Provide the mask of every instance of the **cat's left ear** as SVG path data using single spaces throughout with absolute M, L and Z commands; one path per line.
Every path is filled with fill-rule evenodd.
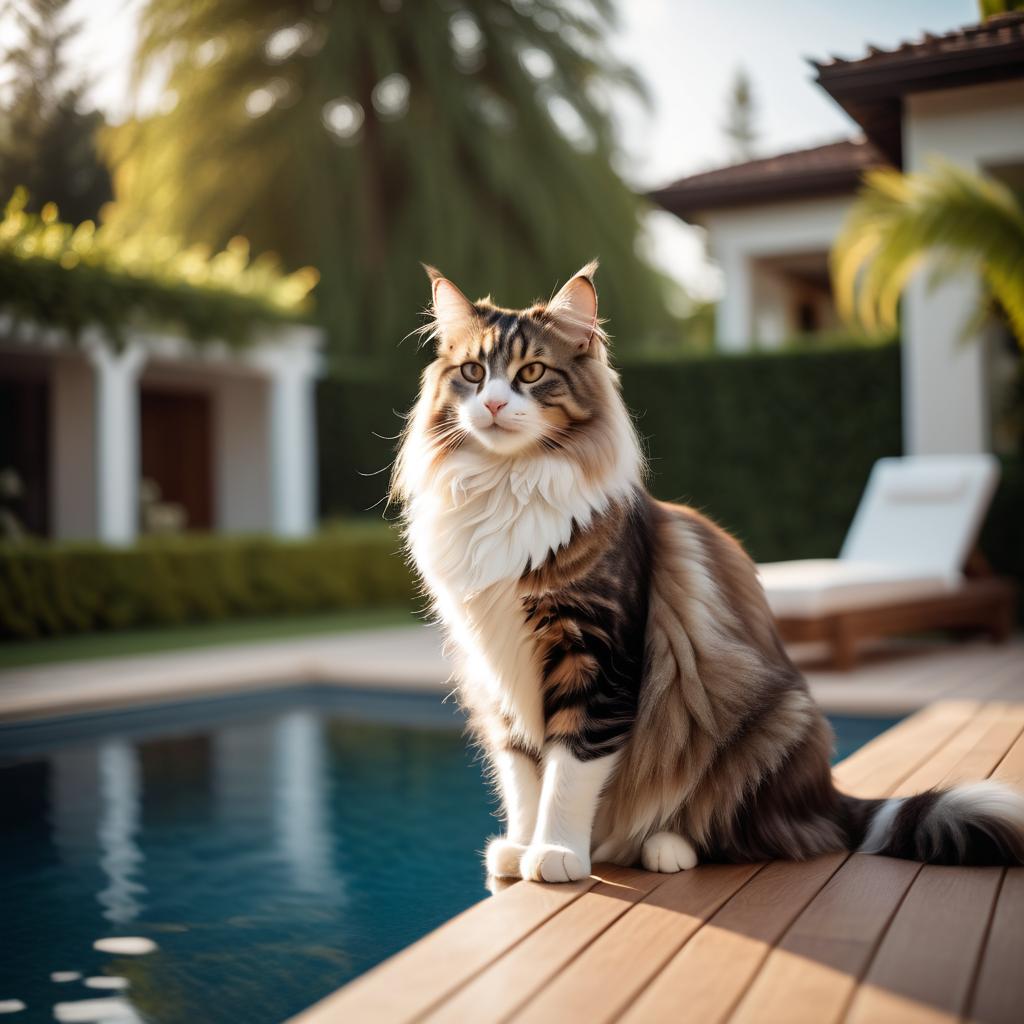
M 460 289 L 433 267 L 424 265 L 432 286 L 432 307 L 441 339 L 451 342 L 471 328 L 477 318 L 477 310 Z
M 599 264 L 595 259 L 579 271 L 567 282 L 547 305 L 547 311 L 554 321 L 559 331 L 580 355 L 591 351 L 598 325 L 597 314 L 598 305 L 596 289 L 592 280 Z

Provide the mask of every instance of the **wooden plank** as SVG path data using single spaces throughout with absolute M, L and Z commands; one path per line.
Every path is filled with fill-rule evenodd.
M 1004 876 L 979 969 L 970 1006 L 969 1019 L 980 1024 L 1020 1024 L 1024 1002 L 1024 927 L 1024 868 L 1009 868 Z M 992 774 L 993 778 L 1024 788 L 1024 734 L 1015 742 Z
M 924 765 L 904 780 L 896 789 L 896 795 L 909 795 L 937 786 L 986 778 L 1002 759 L 1024 728 L 1024 705 L 991 704 L 984 707 Z
M 767 865 L 714 915 L 672 959 L 620 1019 L 622 1024 L 675 1024 L 681 1019 L 710 1024 L 724 1020 L 741 996 L 781 935 L 846 858 L 838 853 L 799 865 L 779 862 Z
M 1024 704 L 1001 704 L 994 707 L 995 719 L 975 746 L 960 759 L 939 785 L 952 785 L 962 782 L 969 782 L 987 778 L 1005 757 L 1024 731 Z
M 992 777 L 1024 789 L 1024 735 L 1021 735 L 1009 750 L 994 772 Z
M 723 1020 L 742 995 L 780 937 L 848 857 L 842 853 L 807 864 L 778 863 L 769 866 L 733 898 L 712 919 L 672 960 L 623 1019 L 635 1024 L 640 1022 L 678 1019 L 678 1006 L 686 1006 L 693 1019 L 710 1022 Z M 848 793 L 865 796 L 886 796 L 902 778 L 926 760 L 973 718 L 979 706 L 972 702 L 947 702 L 912 716 L 887 731 L 835 767 L 836 782 Z M 791 1009 L 786 1005 L 779 1007 L 779 1020 L 787 1019 Z
M 746 1021 L 806 1021 L 810 1024 L 840 1019 L 889 924 L 920 871 L 920 864 L 854 853 L 804 911 L 768 958 L 740 1005 L 734 1019 Z M 880 754 L 878 765 L 856 766 L 856 788 L 878 786 L 873 795 L 892 793 L 894 780 L 905 779 L 894 787 L 897 794 L 930 788 L 954 773 L 961 761 L 978 770 L 983 779 L 1005 754 L 988 741 L 998 716 L 985 709 L 979 711 L 969 705 L 941 704 L 908 720 L 900 738 L 910 741 L 902 768 L 887 744 L 875 745 Z M 987 763 L 977 753 L 980 744 L 988 754 Z M 843 780 L 843 766 L 838 766 L 837 778 Z
M 1002 868 L 958 868 L 928 865 L 921 870 L 896 914 L 850 1007 L 850 1022 L 885 1021 L 927 1024 L 957 1020 L 963 1012 L 985 943 L 986 934 L 1003 873 Z M 1000 766 L 1024 729 L 1024 705 L 988 705 L 927 764 L 898 787 L 898 793 L 985 778 Z
M 594 873 L 602 880 L 565 909 L 529 935 L 452 996 L 426 1018 L 431 1024 L 463 1024 L 468 1021 L 480 1024 L 505 1020 L 630 907 L 670 877 L 640 870 L 603 866 Z
M 847 1024 L 955 1024 L 964 1010 L 1002 876 L 1002 868 L 969 868 L 926 865 L 920 872 L 886 934 L 850 1007 Z
M 1020 1024 L 1024 1006 L 1024 915 L 1024 868 L 1011 868 L 1006 872 L 998 897 L 972 999 L 968 1019 L 979 1024 Z
M 549 885 L 531 882 L 516 883 L 504 892 L 476 904 L 413 945 L 293 1018 L 294 1024 L 346 1024 L 357 1021 L 372 1021 L 376 1024 L 409 1021 L 427 1011 L 551 917 L 561 911 L 598 882 L 592 877 L 572 883 Z
M 839 1018 L 897 906 L 919 870 L 919 864 L 889 858 L 854 853 L 801 914 L 769 956 L 764 967 L 749 988 L 731 1020 L 745 1022 L 776 1022 L 780 1024 L 819 1024 Z
M 874 739 L 836 766 L 834 773 L 837 785 L 845 792 L 860 797 L 875 797 L 890 794 L 894 787 L 937 752 L 970 722 L 979 712 L 979 705 L 973 702 L 944 702 L 932 706 L 906 719 Z
M 626 913 L 589 946 L 514 1017 L 514 1021 L 548 1024 L 552 1021 L 584 1021 L 595 1024 L 613 1020 L 680 947 L 700 928 L 729 897 L 758 872 L 760 865 L 711 865 L 674 875 Z

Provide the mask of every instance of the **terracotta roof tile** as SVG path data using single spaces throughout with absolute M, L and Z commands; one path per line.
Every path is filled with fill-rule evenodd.
M 833 56 L 827 61 L 811 61 L 817 69 L 858 68 L 875 67 L 928 57 L 999 48 L 1024 42 L 1024 11 L 1015 11 L 994 16 L 982 22 L 961 27 L 939 35 L 924 31 L 920 39 L 902 42 L 891 50 L 868 45 L 866 56 L 849 59 Z
M 655 202 L 685 219 L 706 210 L 810 196 L 853 192 L 864 171 L 886 162 L 873 145 L 863 139 L 847 139 L 819 146 L 757 159 L 690 175 L 648 194 Z

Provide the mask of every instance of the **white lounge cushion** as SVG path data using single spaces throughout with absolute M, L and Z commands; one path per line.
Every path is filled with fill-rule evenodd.
M 942 572 L 913 569 L 885 563 L 832 559 L 814 559 L 761 564 L 758 569 L 773 614 L 778 617 L 816 617 L 842 611 L 878 606 L 940 595 L 956 588 L 961 579 Z

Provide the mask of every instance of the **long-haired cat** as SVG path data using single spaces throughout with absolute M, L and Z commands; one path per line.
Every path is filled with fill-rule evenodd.
M 941 863 L 1021 863 L 1024 859 L 1024 796 L 991 782 L 899 799 L 858 800 L 835 790 L 830 769 L 831 731 L 778 638 L 754 565 L 735 540 L 693 509 L 656 501 L 645 491 L 643 458 L 597 316 L 593 263 L 574 276 L 550 302 L 515 311 L 468 298 L 432 268 L 435 358 L 423 373 L 420 397 L 407 424 L 396 465 L 392 494 L 402 502 L 409 549 L 457 654 L 459 691 L 496 777 L 508 830 L 486 850 L 487 867 L 492 875 L 562 882 L 589 874 L 592 858 L 672 873 L 706 860 L 802 859 L 830 851 L 860 850 Z

